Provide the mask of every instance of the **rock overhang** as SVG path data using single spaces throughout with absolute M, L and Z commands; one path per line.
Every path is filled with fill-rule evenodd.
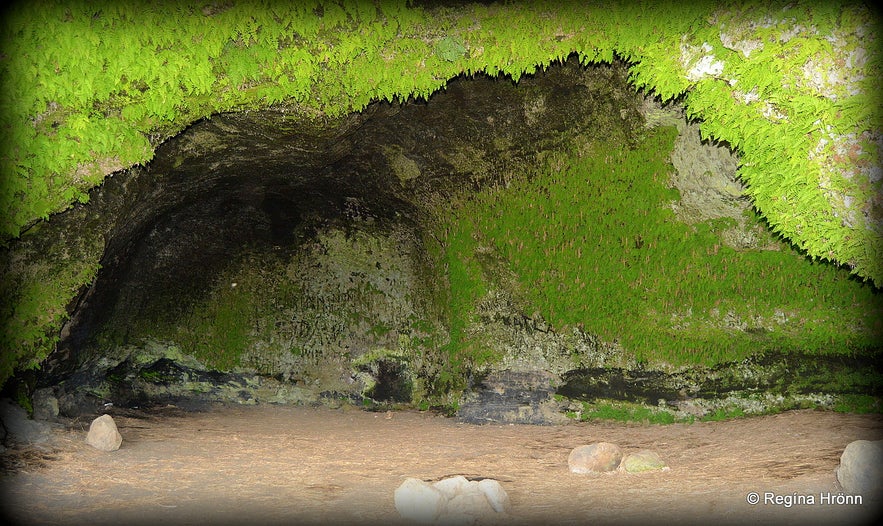
M 360 4 L 276 7 L 273 16 L 257 6 L 229 3 L 216 8 L 168 11 L 161 3 L 148 9 L 122 6 L 113 12 L 59 8 L 11 10 L 6 21 L 10 38 L 4 41 L 8 83 L 11 135 L 19 153 L 16 184 L 4 188 L 4 243 L 24 226 L 53 231 L 55 226 L 39 219 L 86 198 L 84 192 L 114 169 L 148 160 L 158 142 L 203 116 L 238 108 L 256 109 L 284 100 L 301 102 L 291 113 L 341 114 L 379 100 L 427 99 L 454 76 L 479 72 L 508 75 L 516 81 L 570 55 L 585 64 L 628 58 L 632 82 L 668 98 L 683 97 L 692 115 L 707 119 L 701 128 L 707 136 L 731 142 L 751 157 L 742 170 L 755 203 L 776 229 L 814 257 L 844 263 L 865 280 L 880 275 L 879 174 L 871 164 L 877 151 L 873 112 L 866 109 L 880 61 L 874 60 L 874 13 L 861 6 L 843 5 L 821 11 L 810 4 L 778 7 L 693 4 L 647 13 L 645 6 L 522 3 L 490 6 L 467 2 L 446 6 L 384 4 L 367 9 Z M 9 333 L 4 346 L 14 358 L 0 364 L 4 378 L 16 367 L 34 367 L 46 356 L 65 317 L 65 304 L 94 277 L 102 240 L 96 235 L 65 251 L 90 254 L 91 260 L 77 268 L 51 269 L 26 285 L 41 291 L 16 308 Z M 399 158 L 396 164 L 405 181 L 414 174 L 414 160 Z M 35 85 L 31 78 L 34 71 L 52 72 Z M 84 48 L 74 35 L 88 34 L 91 46 Z M 488 172 L 488 164 L 477 162 L 475 172 Z M 55 50 L 44 42 L 69 42 Z
M 520 86 L 484 77 L 455 81 L 428 103 L 374 103 L 364 111 L 333 119 L 304 119 L 291 105 L 216 116 L 196 123 L 158 147 L 155 158 L 146 166 L 115 175 L 93 192 L 88 208 L 102 225 L 105 247 L 97 280 L 82 293 L 63 332 L 62 350 L 89 346 L 114 313 L 126 312 L 125 318 L 149 315 L 151 296 L 160 297 L 167 304 L 206 292 L 214 275 L 245 250 L 285 255 L 314 240 L 322 228 L 369 230 L 384 236 L 410 230 L 407 250 L 419 266 L 438 266 L 440 261 L 429 261 L 422 243 L 432 235 L 431 217 L 447 198 L 467 188 L 499 183 L 499 172 L 524 163 L 570 127 L 595 136 L 613 121 L 625 139 L 637 128 L 640 118 L 636 103 L 641 97 L 625 87 L 623 68 L 602 67 L 589 70 L 571 65 L 551 70 L 535 79 L 524 79 Z M 436 271 L 422 268 L 423 278 L 438 279 Z M 430 298 L 436 312 L 444 299 Z M 590 102 L 602 100 L 600 113 Z M 445 294 L 436 287 L 431 295 Z

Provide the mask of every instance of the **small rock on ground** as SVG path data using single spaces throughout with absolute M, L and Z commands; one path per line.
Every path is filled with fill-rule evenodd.
M 666 464 L 659 456 L 656 452 L 648 450 L 643 450 L 627 455 L 622 461 L 619 469 L 628 473 L 638 473 L 662 470 L 666 468 Z
M 576 473 L 587 473 L 610 472 L 616 470 L 622 459 L 622 453 L 620 449 L 617 445 L 605 442 L 601 442 L 577 447 L 572 450 L 568 458 L 568 465 L 571 472 Z
M 118 450 L 122 442 L 122 438 L 113 419 L 110 415 L 105 414 L 98 417 L 92 421 L 89 431 L 87 435 L 86 442 L 97 449 L 108 452 Z

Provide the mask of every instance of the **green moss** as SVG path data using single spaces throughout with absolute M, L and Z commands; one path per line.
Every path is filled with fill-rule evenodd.
M 865 41 L 874 17 L 868 9 L 844 2 L 825 9 L 809 4 L 783 11 L 760 3 L 694 3 L 653 8 L 630 2 L 601 6 L 577 3 L 553 5 L 538 1 L 495 6 L 469 5 L 428 11 L 401 3 L 320 2 L 262 6 L 232 2 L 208 9 L 162 2 L 149 6 L 94 3 L 71 5 L 20 4 L 5 13 L 2 46 L 3 111 L 2 172 L 8 182 L 0 193 L 3 238 L 15 237 L 22 227 L 87 197 L 86 191 L 115 169 L 150 160 L 152 145 L 209 114 L 287 102 L 315 115 L 335 115 L 364 108 L 371 100 L 425 98 L 457 74 L 510 75 L 515 81 L 573 53 L 584 63 L 611 61 L 616 53 L 632 62 L 631 77 L 637 86 L 655 90 L 664 100 L 683 95 L 691 115 L 704 118 L 703 133 L 726 141 L 746 155 L 740 174 L 760 210 L 786 236 L 817 258 L 847 262 L 861 277 L 880 279 L 883 247 L 871 224 L 857 224 L 860 213 L 880 211 L 873 198 L 881 188 L 864 173 L 880 157 L 867 132 L 880 121 L 880 109 L 873 99 L 881 61 L 876 48 Z M 839 63 L 858 49 L 870 50 L 866 65 Z
M 425 273 L 418 258 L 412 258 L 413 245 L 406 231 L 372 231 L 379 226 L 372 224 L 347 223 L 347 233 L 336 227 L 321 228 L 300 250 L 283 253 L 270 249 L 250 248 L 222 268 L 203 291 L 172 290 L 169 298 L 154 297 L 134 316 L 129 309 L 118 309 L 106 326 L 107 334 L 98 349 L 103 354 L 127 339 L 135 344 L 153 338 L 176 343 L 182 352 L 217 370 L 243 370 L 308 382 L 315 380 L 330 390 L 358 388 L 346 380 L 355 368 L 386 358 L 407 366 L 415 375 L 434 366 L 440 328 L 429 312 L 436 299 L 421 278 Z M 414 386 L 415 396 L 422 396 L 421 386 Z
M 174 378 L 170 378 L 157 371 L 142 370 L 139 374 L 139 377 L 143 380 L 152 383 L 160 383 L 167 382 L 170 380 L 174 380 Z
M 55 348 L 61 330 L 68 317 L 68 303 L 94 279 L 100 267 L 99 261 L 103 247 L 94 232 L 88 232 L 78 239 L 71 239 L 57 232 L 53 225 L 48 225 L 42 233 L 30 232 L 20 240 L 19 250 L 15 253 L 0 250 L 0 297 L 4 298 L 0 306 L 0 386 L 17 369 L 35 369 Z
M 715 411 L 700 418 L 700 421 L 720 421 L 744 417 L 746 412 L 740 407 L 735 406 L 731 407 L 723 407 L 715 409 Z
M 838 262 L 863 279 L 883 283 L 883 238 L 872 219 L 880 216 L 881 181 L 869 178 L 881 155 L 872 138 L 882 118 L 875 98 L 882 60 L 872 39 L 873 11 L 848 1 L 821 8 L 812 2 L 786 9 L 759 2 L 686 2 L 675 8 L 669 5 L 520 2 L 490 6 L 472 4 L 429 11 L 400 2 L 326 2 L 273 4 L 272 8 L 234 2 L 202 7 L 162 1 L 148 6 L 115 2 L 61 3 L 19 3 L 4 12 L 0 56 L 0 90 L 4 94 L 0 122 L 0 238 L 8 245 L 23 229 L 88 198 L 87 192 L 113 171 L 151 160 L 154 146 L 196 120 L 212 114 L 285 102 L 318 119 L 361 109 L 374 100 L 426 99 L 454 76 L 482 72 L 519 78 L 575 53 L 583 63 L 611 61 L 615 53 L 631 62 L 631 80 L 666 100 L 682 96 L 692 117 L 703 119 L 703 135 L 725 141 L 743 154 L 740 174 L 756 207 L 778 232 L 816 260 Z M 672 289 L 634 274 L 634 253 L 620 258 L 622 271 L 601 280 L 619 279 L 633 286 L 625 304 L 652 309 L 648 330 L 629 338 L 636 349 L 657 346 L 674 361 L 707 361 L 744 353 L 747 344 L 702 339 L 706 328 L 722 324 L 700 308 L 721 292 L 740 298 L 716 310 L 739 325 L 750 311 L 767 319 L 796 308 L 804 326 L 792 325 L 785 339 L 818 350 L 859 346 L 880 328 L 871 323 L 854 339 L 825 319 L 803 316 L 807 289 L 843 312 L 855 312 L 870 294 L 851 285 L 831 285 L 848 278 L 838 269 L 806 271 L 804 261 L 744 268 L 742 257 L 723 251 L 704 265 L 679 267 L 671 283 L 687 285 L 691 274 L 709 274 L 697 301 L 687 301 L 688 288 Z M 94 275 L 94 266 L 88 271 L 61 269 L 68 279 L 26 284 L 5 295 L 2 380 L 16 367 L 39 363 L 57 337 L 66 304 Z M 563 323 L 585 322 L 585 310 L 574 304 L 572 290 L 586 282 L 566 272 L 543 293 L 551 316 Z M 623 334 L 613 321 L 618 301 L 594 294 L 589 311 L 603 314 L 595 329 L 609 337 Z M 647 242 L 655 233 L 623 231 L 622 246 Z M 786 276 L 799 269 L 793 284 L 770 281 L 765 272 Z M 220 338 L 236 348 L 244 326 Z M 645 289 L 656 299 L 637 306 L 633 296 Z M 660 316 L 673 314 L 685 320 L 675 329 Z M 558 260 L 570 250 L 560 246 L 545 247 Z M 702 64 L 721 64 L 719 73 L 701 72 Z M 847 61 L 845 57 L 866 52 L 868 61 Z M 671 313 L 673 306 L 687 303 L 687 311 Z M 878 315 L 879 298 L 872 300 L 870 311 Z M 547 266 L 533 274 L 563 272 Z M 779 337 L 775 334 L 759 340 L 765 346 Z M 705 232 L 685 232 L 687 242 Z M 463 342 L 461 328 L 451 333 Z M 761 300 L 770 292 L 775 302 Z
M 578 411 L 570 411 L 564 414 L 569 418 L 582 421 L 605 420 L 624 422 L 641 422 L 647 424 L 670 424 L 676 421 L 675 416 L 670 412 L 662 409 L 654 408 L 626 402 L 602 402 L 598 403 L 582 402 L 582 409 Z
M 657 128 L 632 150 L 624 150 L 616 144 L 597 143 L 586 157 L 566 151 L 546 156 L 545 166 L 502 187 L 488 188 L 476 194 L 459 209 L 449 237 L 451 285 L 458 300 L 454 321 L 480 294 L 475 248 L 480 243 L 490 244 L 509 262 L 528 298 L 557 330 L 576 325 L 609 341 L 616 340 L 641 362 L 708 365 L 743 359 L 752 354 L 768 350 L 846 354 L 873 350 L 883 337 L 883 297 L 871 287 L 852 280 L 847 270 L 813 262 L 795 251 L 737 250 L 721 245 L 718 232 L 730 222 L 715 220 L 689 225 L 677 221 L 669 203 L 679 197 L 668 185 L 669 159 L 677 129 Z M 460 333 L 452 331 L 452 341 L 462 341 Z
M 400 147 L 395 148 L 389 147 L 384 147 L 384 154 L 387 156 L 389 165 L 393 172 L 403 185 L 407 182 L 420 177 L 421 173 L 420 169 L 416 162 L 406 156 Z
M 239 290 L 227 287 L 215 291 L 208 301 L 194 306 L 183 323 L 178 329 L 177 340 L 185 351 L 209 366 L 221 370 L 231 370 L 240 365 L 240 358 L 244 353 L 249 343 L 254 321 L 254 306 L 260 305 L 260 298 L 247 288 Z
M 876 413 L 876 414 L 883 413 L 883 403 L 879 397 L 862 394 L 857 394 L 849 395 L 844 394 L 838 396 L 833 409 L 838 412 L 863 414 Z

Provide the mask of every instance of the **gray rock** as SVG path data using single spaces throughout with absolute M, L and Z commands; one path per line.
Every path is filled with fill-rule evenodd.
M 23 444 L 31 444 L 42 443 L 48 441 L 50 434 L 50 427 L 47 423 L 31 420 L 28 416 L 26 411 L 14 402 L 8 399 L 2 399 L 0 402 L 0 419 L 7 434 L 5 440 L 8 442 L 13 442 Z
M 34 419 L 41 421 L 54 421 L 59 415 L 59 405 L 58 400 L 55 396 L 52 388 L 43 388 L 35 391 L 32 397 L 32 401 L 34 412 Z
M 856 440 L 847 445 L 841 456 L 840 465 L 836 471 L 838 480 L 844 491 L 850 494 L 855 494 L 870 499 L 878 497 L 883 489 L 883 440 L 874 441 Z
M 572 450 L 568 458 L 568 465 L 571 472 L 576 473 L 589 473 L 610 472 L 617 469 L 622 459 L 622 453 L 619 447 L 614 444 L 603 442 L 593 444 L 580 446 Z
M 105 414 L 98 417 L 91 423 L 89 431 L 87 435 L 86 442 L 97 449 L 108 452 L 118 450 L 122 442 L 122 438 L 113 419 L 110 415 Z
M 666 468 L 666 464 L 659 456 L 656 452 L 648 450 L 643 450 L 628 455 L 623 459 L 620 465 L 620 470 L 630 473 L 638 473 L 662 470 Z

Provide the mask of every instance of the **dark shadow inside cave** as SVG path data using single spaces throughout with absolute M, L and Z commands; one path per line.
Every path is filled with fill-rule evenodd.
M 367 393 L 370 398 L 379 402 L 402 403 L 407 403 L 411 401 L 412 391 L 412 384 L 408 377 L 406 368 L 403 364 L 393 360 L 382 360 L 377 362 L 376 385 Z

